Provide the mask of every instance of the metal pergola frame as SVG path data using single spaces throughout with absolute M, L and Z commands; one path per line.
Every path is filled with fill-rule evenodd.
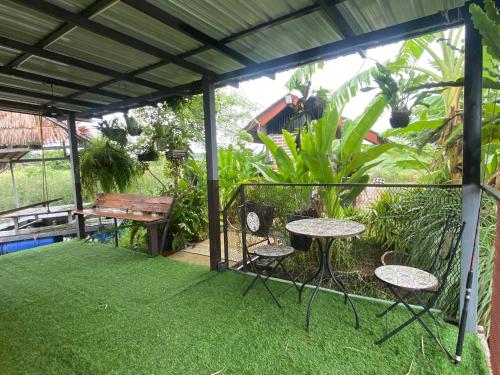
M 17 2 L 30 9 L 60 20 L 62 24 L 34 45 L 0 36 L 0 46 L 22 52 L 0 68 L 0 74 L 41 83 L 59 86 L 78 91 L 66 96 L 43 93 L 0 85 L 0 90 L 14 95 L 49 100 L 51 105 L 37 105 L 9 99 L 0 99 L 0 108 L 16 111 L 66 116 L 69 130 L 74 199 L 77 209 L 82 209 L 82 201 L 75 121 L 126 110 L 156 103 L 170 96 L 202 94 L 203 99 L 207 169 L 210 252 L 210 265 L 212 270 L 218 270 L 221 263 L 219 186 L 217 156 L 215 106 L 215 88 L 226 85 L 235 85 L 240 81 L 267 75 L 315 61 L 356 53 L 364 54 L 364 50 L 465 24 L 465 79 L 464 132 L 463 219 L 468 223 L 463 237 L 461 254 L 462 268 L 461 296 L 464 296 L 465 278 L 473 246 L 480 194 L 482 56 L 481 36 L 473 27 L 468 11 L 469 1 L 463 6 L 362 34 L 355 34 L 336 7 L 347 0 L 320 0 L 311 5 L 253 26 L 219 40 L 215 39 L 150 3 L 137 0 L 121 0 L 128 6 L 201 43 L 201 47 L 176 55 L 91 19 L 119 0 L 98 0 L 79 13 L 74 13 L 46 1 L 38 0 L 22 0 Z M 256 62 L 230 47 L 229 43 L 308 15 L 322 10 L 333 29 L 341 36 L 341 40 L 262 62 Z M 124 72 L 50 50 L 45 48 L 76 28 L 82 28 L 155 57 L 160 61 L 129 72 Z M 52 62 L 65 64 L 105 75 L 111 78 L 98 84 L 90 85 L 17 69 L 29 56 L 36 56 Z M 173 63 L 198 75 L 199 79 L 180 85 L 169 87 L 138 76 L 169 63 Z M 244 66 L 220 75 L 187 59 L 209 49 L 215 50 Z M 155 90 L 149 94 L 134 96 L 105 89 L 108 84 L 124 81 Z M 476 271 L 467 330 L 476 332 L 477 277 Z M 95 94 L 119 101 L 106 104 L 97 104 L 89 100 L 75 99 L 82 93 Z M 78 216 L 78 236 L 83 238 L 85 229 L 82 216 Z M 57 103 L 71 104 L 83 108 L 78 111 L 61 108 Z

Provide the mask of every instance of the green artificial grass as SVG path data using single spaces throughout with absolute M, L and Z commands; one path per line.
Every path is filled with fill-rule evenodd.
M 250 280 L 248 276 L 231 272 L 215 273 L 204 267 L 183 264 L 162 257 L 150 258 L 142 254 L 102 245 L 93 245 L 72 241 L 0 257 L 0 374 L 216 374 L 445 374 L 449 373 L 488 374 L 478 338 L 467 335 L 462 365 L 454 367 L 418 324 L 413 324 L 381 347 L 372 343 L 384 334 L 385 320 L 374 317 L 385 306 L 376 302 L 356 300 L 362 322 L 360 330 L 355 331 L 352 311 L 339 295 L 319 291 L 314 305 L 311 337 L 307 336 L 304 330 L 306 303 L 298 304 L 296 292 L 290 290 L 280 297 L 285 309 L 280 310 L 274 305 L 260 283 L 244 298 L 240 295 Z M 455 327 L 446 326 L 441 333 L 446 345 L 453 350 L 457 331 Z M 397 308 L 386 320 L 390 328 L 409 316 L 405 310 Z M 271 283 L 274 289 L 286 287 L 283 283 Z

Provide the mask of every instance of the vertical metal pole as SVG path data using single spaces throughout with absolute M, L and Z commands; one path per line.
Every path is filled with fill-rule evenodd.
M 481 163 L 481 124 L 482 90 L 482 42 L 480 33 L 474 28 L 469 12 L 467 12 L 465 22 L 465 52 L 464 75 L 464 118 L 463 141 L 463 166 L 462 199 L 462 217 L 466 224 L 462 240 L 461 263 L 460 304 L 460 311 L 462 311 L 468 272 L 474 245 L 478 247 L 478 243 L 474 243 L 480 203 Z M 470 302 L 465 331 L 475 333 L 477 329 L 478 264 L 479 254 L 479 249 L 477 248 Z
M 203 90 L 203 103 L 204 115 L 205 137 L 206 157 L 207 179 L 208 208 L 209 230 L 210 256 L 210 270 L 217 270 L 221 259 L 221 238 L 220 215 L 219 185 L 217 151 L 216 128 L 215 97 L 215 88 L 213 82 L 204 77 L 202 86 Z
M 9 166 L 11 175 L 12 187 L 15 206 L 17 208 L 20 206 L 16 183 L 13 165 L 12 160 L 10 163 L 9 161 Z
M 83 204 L 81 190 L 81 184 L 79 166 L 79 160 L 77 138 L 75 117 L 74 114 L 69 114 L 67 118 L 67 123 L 70 146 L 70 161 L 72 176 L 72 182 L 74 203 L 77 210 L 83 210 Z M 81 239 L 85 238 L 85 223 L 83 215 L 75 215 L 76 221 L 77 236 Z

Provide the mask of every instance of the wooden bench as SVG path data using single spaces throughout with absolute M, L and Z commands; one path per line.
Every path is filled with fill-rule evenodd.
M 153 255 L 157 255 L 164 246 L 172 209 L 174 205 L 174 198 L 169 196 L 148 196 L 133 194 L 98 194 L 92 208 L 73 211 L 76 215 L 105 217 L 115 219 L 115 228 L 117 223 L 117 219 L 128 220 L 145 223 L 147 227 L 149 244 L 148 254 Z M 158 228 L 160 224 L 166 224 L 162 235 L 161 244 L 158 240 Z M 115 234 L 115 241 L 117 244 L 117 231 Z

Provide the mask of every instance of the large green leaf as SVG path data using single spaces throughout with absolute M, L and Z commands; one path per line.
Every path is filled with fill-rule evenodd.
M 314 127 L 316 144 L 317 148 L 321 151 L 325 153 L 331 153 L 332 149 L 332 143 L 335 138 L 339 120 L 339 114 L 335 106 L 330 104 L 325 111 L 323 117 L 316 122 Z
M 380 164 L 383 161 L 378 161 L 369 164 L 365 164 L 364 166 L 360 168 L 353 174 L 347 178 L 343 181 L 341 181 L 347 183 L 345 184 L 352 183 L 358 183 L 363 180 L 365 173 L 372 168 Z
M 274 157 L 277 149 L 279 146 L 269 137 L 265 134 L 261 132 L 258 132 L 258 135 L 260 139 L 265 145 L 269 150 Z
M 327 155 L 318 150 L 308 151 L 302 150 L 301 155 L 303 159 L 305 165 L 317 182 L 322 183 L 331 183 L 335 182 L 334 177 L 333 171 L 329 161 Z
M 382 95 L 378 95 L 366 109 L 362 115 L 355 121 L 355 126 L 350 127 L 350 129 L 345 135 L 345 140 L 342 141 L 341 160 L 346 160 L 354 153 L 360 150 L 364 138 L 381 115 L 383 112 L 387 103 L 387 99 Z
M 295 167 L 292 160 L 291 159 L 288 155 L 283 148 L 279 147 L 276 150 L 275 155 L 275 159 L 278 170 L 285 176 L 290 177 L 295 175 Z
M 294 139 L 291 133 L 290 133 L 284 129 L 282 131 L 284 139 L 295 161 L 299 160 L 298 159 L 298 153 L 296 144 Z
M 266 181 L 277 183 L 282 182 L 288 182 L 286 181 L 285 181 L 282 175 L 276 172 L 269 166 L 263 166 L 265 165 L 255 163 L 254 166 L 262 175 Z
M 347 173 L 349 173 L 360 167 L 364 164 L 372 161 L 380 156 L 389 150 L 395 148 L 401 148 L 401 145 L 394 143 L 387 143 L 370 147 L 367 151 L 360 152 L 355 155 L 346 167 Z
M 420 132 L 424 130 L 430 129 L 434 129 L 438 128 L 444 124 L 449 118 L 439 118 L 441 119 L 427 120 L 423 120 L 414 122 L 410 124 L 404 128 L 392 129 L 385 131 L 382 135 L 383 137 L 387 137 L 410 133 L 415 132 Z

